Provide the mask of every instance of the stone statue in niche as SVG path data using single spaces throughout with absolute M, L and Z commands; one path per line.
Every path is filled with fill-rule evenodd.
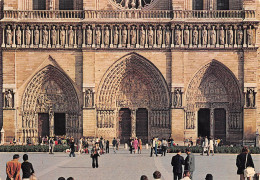
M 162 44 L 162 34 L 163 36 L 162 28 L 163 27 L 159 26 L 157 32 L 157 38 L 156 36 L 157 40 L 157 45 L 160 47 Z
M 12 31 L 9 25 L 8 24 L 6 32 L 7 40 L 6 41 L 7 45 L 11 45 L 12 43 L 12 34 L 13 36 Z
M 250 25 L 248 30 L 247 28 L 247 35 L 248 45 L 252 45 L 253 43 L 253 32 L 251 28 L 251 27 Z
M 99 25 L 96 30 L 96 44 L 100 46 L 101 42 L 101 31 Z
M 252 107 L 255 107 L 255 93 L 253 89 L 249 89 L 247 92 L 247 96 L 248 102 L 247 101 L 248 107 L 254 108 Z
M 35 45 L 38 45 L 39 43 L 39 31 L 38 26 L 36 26 L 34 32 L 34 41 Z
M 126 26 L 123 26 L 122 35 L 122 46 L 125 47 L 126 47 L 127 41 L 127 31 Z
M 12 89 L 7 89 L 9 90 L 5 92 L 5 108 L 13 108 L 14 107 L 13 104 L 14 100 L 13 102 L 13 91 L 10 90 Z
M 53 0 L 50 0 L 49 4 L 50 3 L 49 5 L 50 9 L 50 10 L 54 10 L 54 4 Z
M 85 95 L 85 107 L 93 107 L 93 93 L 91 89 L 87 89 L 89 90 L 86 90 Z
M 91 45 L 92 43 L 92 30 L 90 26 L 88 26 L 87 33 L 87 45 Z
M 78 45 L 81 46 L 82 44 L 82 40 L 83 36 L 82 38 L 83 34 L 82 36 L 82 30 L 81 26 L 79 26 L 77 31 L 77 35 Z
M 48 41 L 48 33 L 47 28 L 48 27 L 44 26 L 43 33 L 43 45 L 47 45 Z
M 18 28 L 16 32 L 16 37 L 17 45 L 21 45 L 21 38 L 22 34 L 21 33 L 20 26 L 18 26 Z
M 65 39 L 66 33 L 64 27 L 65 26 L 61 26 L 60 35 L 60 45 L 63 46 L 65 45 Z
M 52 45 L 56 45 L 56 44 L 57 38 L 56 40 L 57 33 L 55 27 L 56 26 L 53 26 L 51 31 L 51 35 Z
M 220 33 L 219 37 L 220 43 L 220 45 L 224 45 L 225 41 L 224 39 L 225 37 L 225 32 L 223 28 L 223 26 L 221 26 L 219 33 Z
M 227 33 L 228 35 L 228 37 L 229 45 L 233 45 L 233 32 L 232 27 L 231 25 Z
M 73 28 L 71 25 L 70 28 L 68 32 L 68 42 L 69 46 L 72 46 L 74 42 L 74 33 Z
M 26 41 L 26 45 L 30 45 L 31 39 L 31 32 L 29 26 L 26 27 L 25 37 Z
M 119 27 L 115 26 L 114 33 L 114 37 L 113 41 L 114 45 L 118 45 L 119 33 L 118 28 Z
M 176 45 L 180 45 L 181 43 L 181 32 L 178 26 L 175 31 L 175 41 Z
M 193 39 L 193 44 L 196 45 L 198 44 L 198 31 L 196 26 L 195 25 L 193 32 L 193 37 L 192 35 Z
M 154 34 L 154 32 L 152 26 L 149 26 L 148 36 L 148 40 L 149 46 L 153 46 Z
M 241 26 L 239 26 L 237 32 L 237 41 L 238 45 L 242 45 L 243 37 L 243 29 L 242 31 Z
M 144 27 L 145 26 L 141 26 L 140 33 L 140 44 L 141 46 L 145 46 L 146 30 L 145 32 Z
M 188 26 L 186 26 L 184 32 L 184 45 L 189 45 L 189 31 Z
M 216 43 L 216 34 L 215 27 L 213 26 L 211 31 L 210 38 L 210 43 L 211 45 L 215 45 Z
M 171 32 L 169 26 L 166 27 L 165 38 L 165 42 L 166 46 L 170 46 L 171 40 Z
M 175 89 L 174 91 L 173 102 L 173 106 L 176 108 L 182 107 L 182 94 L 181 89 Z
M 105 27 L 104 36 L 104 43 L 107 47 L 109 45 L 110 35 L 110 31 L 108 27 L 108 26 Z
M 206 45 L 207 43 L 207 31 L 205 26 L 203 26 L 202 35 L 202 45 Z
M 131 33 L 130 32 L 131 38 L 131 45 L 135 45 L 136 43 L 136 30 L 135 26 L 132 26 Z

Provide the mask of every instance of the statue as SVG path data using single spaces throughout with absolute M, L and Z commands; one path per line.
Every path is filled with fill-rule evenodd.
M 98 25 L 96 32 L 96 44 L 99 45 L 101 44 L 101 31 L 99 26 Z
M 231 25 L 227 33 L 228 35 L 228 37 L 229 45 L 233 45 L 233 32 L 232 27 Z
M 65 41 L 66 33 L 64 29 L 64 26 L 61 26 L 60 35 L 60 45 L 63 46 L 65 45 Z
M 110 33 L 108 27 L 108 26 L 105 27 L 104 38 L 104 43 L 107 47 L 109 44 L 110 37 Z
M 162 33 L 162 28 L 163 27 L 159 26 L 157 32 L 157 38 L 156 36 L 157 40 L 157 45 L 160 46 L 162 45 L 162 37 L 163 31 Z
M 225 39 L 225 33 L 222 25 L 219 33 L 221 34 L 219 36 L 220 40 L 220 45 L 224 45 L 225 41 L 224 37 Z
M 117 45 L 118 44 L 118 40 L 119 34 L 118 28 L 119 27 L 115 26 L 114 33 L 114 42 L 113 40 L 114 45 Z
M 21 38 L 22 34 L 21 33 L 20 26 L 18 26 L 18 28 L 16 32 L 16 37 L 17 45 L 21 45 Z
M 181 32 L 178 26 L 177 29 L 175 31 L 175 41 L 176 45 L 180 45 L 181 43 Z
M 53 0 L 51 0 L 49 1 L 50 5 L 49 3 L 50 10 L 54 10 L 54 5 Z
M 83 39 L 82 35 L 82 31 L 81 26 L 79 26 L 77 31 L 77 35 L 78 45 L 81 46 L 82 44 L 82 39 Z
M 132 0 L 131 5 L 133 10 L 136 6 L 135 0 Z
M 91 89 L 88 89 L 85 94 L 85 106 L 88 107 L 93 107 L 93 101 L 92 103 L 93 97 L 93 93 Z
M 211 31 L 210 38 L 210 43 L 211 45 L 215 45 L 216 43 L 216 32 L 214 28 L 214 26 L 213 26 Z
M 248 30 L 247 28 L 247 33 L 248 45 L 252 45 L 253 43 L 253 32 L 251 28 L 251 27 L 250 25 Z
M 173 103 L 174 107 L 182 107 L 181 92 L 181 90 L 180 89 L 176 89 L 174 92 L 174 98 Z
M 34 39 L 35 45 L 38 45 L 39 43 L 39 33 L 38 26 L 35 27 L 34 35 Z
M 71 25 L 70 28 L 68 32 L 68 42 L 69 46 L 72 45 L 73 45 L 74 41 L 74 33 L 73 28 Z
M 141 9 L 142 7 L 142 0 L 138 0 L 139 4 L 138 2 L 138 9 Z
M 254 90 L 250 89 L 248 92 L 248 107 L 252 107 L 250 108 L 255 107 L 255 102 L 254 104 L 255 96 Z
M 12 31 L 9 25 L 8 24 L 6 32 L 7 40 L 6 41 L 7 45 L 11 45 L 12 43 L 12 34 L 13 36 Z
M 193 31 L 193 44 L 196 45 L 198 44 L 198 31 L 196 25 Z
M 125 0 L 125 9 L 129 9 L 129 0 Z
M 238 45 L 242 45 L 243 37 L 243 29 L 242 31 L 241 26 L 239 26 L 237 32 L 237 41 Z
M 48 32 L 46 28 L 46 26 L 44 26 L 43 35 L 43 45 L 47 45 L 48 41 Z
M 25 31 L 26 36 L 25 34 L 26 40 L 26 45 L 30 45 L 31 39 L 31 32 L 29 28 L 29 26 L 26 27 L 26 33 Z
M 145 32 L 144 27 L 145 26 L 141 26 L 140 35 L 140 44 L 141 46 L 145 46 L 146 30 Z
M 184 43 L 185 45 L 189 45 L 189 31 L 188 26 L 186 26 L 184 32 Z
M 5 97 L 6 106 L 4 107 L 9 108 L 13 108 L 13 95 L 10 89 L 6 92 Z
M 165 42 L 166 46 L 169 46 L 171 42 L 171 32 L 168 25 L 166 28 L 165 38 Z
M 124 26 L 122 32 L 122 46 L 125 47 L 127 43 L 127 31 L 126 26 Z
M 135 26 L 132 26 L 131 33 L 130 32 L 131 38 L 131 45 L 135 45 L 136 43 L 136 31 Z
M 203 26 L 202 35 L 202 45 L 206 45 L 207 43 L 207 31 L 205 26 Z
M 56 45 L 56 40 L 57 42 L 56 38 L 57 34 L 55 27 L 56 26 L 53 26 L 51 32 L 52 45 Z
M 87 33 L 87 45 L 91 45 L 92 43 L 92 31 L 91 26 L 88 26 Z
M 149 26 L 148 36 L 148 40 L 149 46 L 153 46 L 154 34 L 154 32 L 152 26 Z

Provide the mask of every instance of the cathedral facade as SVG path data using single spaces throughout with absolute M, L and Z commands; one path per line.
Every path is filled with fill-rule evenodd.
M 0 124 L 5 143 L 15 138 L 24 142 L 29 138 L 36 143 L 38 137 L 60 135 L 79 137 L 91 137 L 102 136 L 107 139 L 118 137 L 123 143 L 131 137 L 140 137 L 145 142 L 155 136 L 167 138 L 171 136 L 178 142 L 191 137 L 195 139 L 200 136 L 209 136 L 222 139 L 226 142 L 241 142 L 245 140 L 253 140 L 260 129 L 259 105 L 260 101 L 258 90 L 260 86 L 259 75 L 260 52 L 258 48 L 260 41 L 259 23 L 260 17 L 260 2 L 256 0 L 20 0 L 1 1 L 1 86 L 2 90 Z

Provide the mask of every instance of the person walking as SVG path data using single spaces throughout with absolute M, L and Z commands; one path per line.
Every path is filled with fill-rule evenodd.
M 207 153 L 208 157 L 212 151 L 212 157 L 214 154 L 214 142 L 212 138 L 210 138 L 208 148 L 208 155 Z
M 140 153 L 141 155 L 142 147 L 142 141 L 139 137 L 138 142 L 138 155 Z
M 19 156 L 20 155 L 16 154 L 13 156 L 13 160 L 8 162 L 7 161 L 6 168 L 6 172 L 7 176 L 6 180 L 21 180 L 20 173 L 21 167 L 21 163 L 17 160 L 19 160 Z
M 249 177 L 245 177 L 244 171 L 247 167 L 251 167 L 254 168 L 254 165 L 253 160 L 251 154 L 249 154 L 249 149 L 247 147 L 243 147 L 242 152 L 238 155 L 237 156 L 236 161 L 236 165 L 238 169 L 237 172 L 238 175 L 240 175 L 240 180 L 245 180 L 245 179 L 249 180 L 251 179 L 250 175 Z
M 155 144 L 154 148 L 156 156 L 158 156 L 158 138 L 155 138 L 154 142 L 155 140 Z
M 73 138 L 70 143 L 70 152 L 69 157 L 71 157 L 71 154 L 74 158 L 75 156 L 75 143 Z
M 115 136 L 112 142 L 113 148 L 114 153 L 116 153 L 116 149 L 117 139 L 116 141 Z
M 92 165 L 93 168 L 98 168 L 98 156 L 100 156 L 99 151 L 100 151 L 99 144 L 100 143 L 96 143 L 94 147 L 93 147 L 91 151 Z
M 23 156 L 23 161 L 24 161 L 21 166 L 21 167 L 23 174 L 22 179 L 25 180 L 30 180 L 31 176 L 33 176 L 34 172 L 34 170 L 32 165 L 29 161 L 28 163 L 28 156 L 29 155 L 25 154 Z
M 167 147 L 168 144 L 165 138 L 162 140 L 162 155 L 161 156 L 165 155 L 164 156 L 166 155 Z
M 151 150 L 150 155 L 151 158 L 153 155 L 154 148 L 155 146 L 155 142 L 153 137 L 150 141 Z
M 81 137 L 79 141 L 79 144 L 78 153 L 81 154 L 82 150 L 83 138 Z
M 185 163 L 184 159 L 181 155 L 181 150 L 177 150 L 177 154 L 176 155 L 172 157 L 171 165 L 173 166 L 173 172 L 174 180 L 180 180 L 182 177 L 182 165 L 186 164 Z
M 50 138 L 49 141 L 49 154 L 55 154 L 53 153 L 54 149 L 54 142 L 53 138 Z
M 189 178 L 192 179 L 193 173 L 195 169 L 195 160 L 194 156 L 191 152 L 189 148 L 188 147 L 185 151 L 187 155 L 187 158 L 186 156 L 185 161 L 184 170 L 189 171 Z
M 134 154 L 137 153 L 138 147 L 138 141 L 136 137 L 133 142 L 134 152 Z
M 203 143 L 202 144 L 202 149 L 203 147 L 202 154 L 200 155 L 204 155 L 204 152 L 208 152 L 208 140 L 207 135 L 204 139 Z
M 107 140 L 106 143 L 106 153 L 109 153 L 109 140 Z

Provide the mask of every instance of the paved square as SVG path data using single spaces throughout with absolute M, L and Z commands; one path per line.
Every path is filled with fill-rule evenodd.
M 164 157 L 158 156 L 149 157 L 149 150 L 143 150 L 142 154 L 129 154 L 129 151 L 122 148 L 114 154 L 112 149 L 110 149 L 110 154 L 102 155 L 99 159 L 99 168 L 94 170 L 91 166 L 91 160 L 90 155 L 86 154 L 78 155 L 77 153 L 75 158 L 69 158 L 68 154 L 62 153 L 56 153 L 53 155 L 46 153 L 29 153 L 29 160 L 33 165 L 37 176 L 39 180 L 56 180 L 61 176 L 67 178 L 71 176 L 78 180 L 133 180 L 139 180 L 141 175 L 147 175 L 149 179 L 153 179 L 152 174 L 155 170 L 159 170 L 162 174 L 162 180 L 173 180 L 172 172 L 171 159 L 174 154 L 168 154 Z M 194 180 L 203 180 L 208 172 L 209 173 L 213 174 L 214 180 L 236 180 L 240 178 L 236 174 L 236 154 L 232 155 L 224 154 L 216 154 L 213 156 L 202 156 L 198 154 L 195 154 L 195 165 Z M 5 171 L 5 165 L 7 161 L 11 160 L 14 153 L 0 153 L 1 164 L 0 165 L 0 176 L 2 180 L 6 178 Z M 252 155 L 256 171 L 260 173 L 260 155 Z M 24 153 L 19 153 L 21 157 Z M 20 162 L 22 162 L 22 158 L 20 158 Z M 185 157 L 187 155 L 181 154 Z

